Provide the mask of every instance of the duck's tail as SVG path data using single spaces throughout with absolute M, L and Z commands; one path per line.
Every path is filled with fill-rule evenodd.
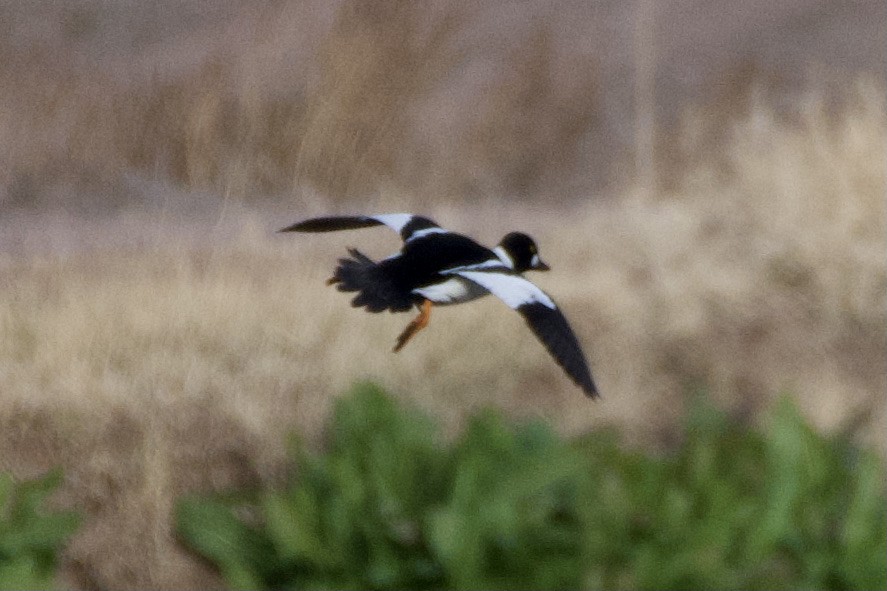
M 335 285 L 340 292 L 359 292 L 351 301 L 353 307 L 366 307 L 367 311 L 376 313 L 388 310 L 392 312 L 407 311 L 412 308 L 414 301 L 413 295 L 400 288 L 385 271 L 383 266 L 376 263 L 355 249 L 349 248 L 349 254 L 354 258 L 341 258 L 333 276 L 326 282 L 330 285 Z

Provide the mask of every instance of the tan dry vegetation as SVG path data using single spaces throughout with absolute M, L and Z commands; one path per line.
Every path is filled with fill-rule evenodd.
M 258 3 L 208 25 L 116 56 L 112 46 L 98 59 L 79 49 L 110 13 L 128 15 L 131 8 L 85 2 L 43 3 L 36 36 L 26 44 L 17 39 L 18 5 L 0 5 L 0 66 L 0 374 L 0 468 L 27 477 L 61 464 L 67 481 L 58 502 L 86 511 L 86 524 L 65 553 L 64 583 L 79 588 L 205 588 L 221 582 L 174 543 L 170 509 L 180 493 L 276 483 L 284 472 L 285 435 L 294 429 L 316 444 L 332 403 L 357 379 L 370 378 L 438 416 L 451 433 L 478 406 L 496 405 L 515 417 L 543 416 L 567 434 L 616 423 L 634 445 L 670 444 L 690 389 L 705 387 L 737 416 L 753 416 L 784 388 L 796 394 L 806 414 L 825 430 L 860 424 L 860 438 L 884 446 L 885 336 L 885 99 L 882 82 L 861 82 L 838 110 L 811 92 L 788 120 L 752 91 L 759 76 L 742 74 L 721 85 L 724 99 L 695 112 L 674 135 L 660 134 L 660 150 L 683 165 L 668 172 L 669 193 L 656 199 L 628 189 L 592 195 L 601 168 L 597 151 L 617 153 L 626 122 L 609 120 L 617 96 L 606 93 L 626 72 L 615 26 L 600 71 L 586 28 L 572 26 L 574 37 L 561 37 L 573 15 L 599 18 L 601 32 L 620 18 L 602 3 L 586 14 L 581 3 L 562 13 L 526 3 L 527 13 L 486 11 L 469 2 L 439 3 L 424 13 L 411 4 L 299 2 Z M 515 315 L 494 299 L 434 312 L 430 328 L 396 356 L 389 349 L 410 315 L 370 315 L 348 308 L 346 297 L 322 285 L 346 245 L 386 257 L 399 243 L 382 230 L 318 236 L 272 234 L 274 229 L 303 216 L 347 211 L 419 210 L 490 245 L 513 228 L 533 233 L 553 271 L 533 278 L 560 302 L 587 350 L 604 399 L 592 404 L 566 379 Z M 286 208 L 241 210 L 239 197 L 288 195 Z M 38 207 L 74 204 L 96 213 L 127 205 L 114 215 L 71 215 Z M 533 197 L 518 203 L 488 197 Z
M 703 385 L 736 414 L 753 416 L 785 388 L 796 394 L 805 413 L 826 430 L 861 424 L 860 437 L 883 447 L 885 356 L 885 96 L 880 87 L 862 82 L 844 113 L 833 119 L 812 93 L 798 125 L 784 125 L 759 103 L 734 131 L 726 177 L 721 157 L 696 167 L 675 194 L 652 201 L 629 193 L 611 202 L 553 209 L 489 201 L 470 208 L 438 205 L 425 211 L 450 228 L 463 230 L 490 244 L 515 227 L 535 234 L 553 271 L 534 278 L 561 303 L 585 345 L 605 398 L 592 404 L 565 378 L 514 314 L 494 300 L 434 311 L 431 327 L 397 356 L 389 350 L 409 315 L 370 315 L 348 308 L 347 298 L 322 285 L 337 257 L 351 244 L 378 258 L 397 247 L 397 239 L 382 230 L 326 235 L 274 235 L 272 230 L 292 219 L 258 213 L 218 212 L 240 227 L 233 238 L 193 239 L 150 211 L 116 218 L 112 234 L 130 238 L 128 249 L 97 238 L 91 249 L 54 247 L 40 253 L 5 254 L 0 261 L 0 446 L 1 467 L 27 476 L 61 464 L 67 480 L 59 502 L 86 510 L 87 523 L 65 553 L 65 581 L 84 588 L 207 587 L 219 582 L 174 543 L 170 508 L 180 493 L 277 482 L 284 470 L 285 435 L 293 429 L 315 442 L 333 401 L 357 379 L 371 378 L 441 418 L 451 430 L 478 406 L 494 405 L 517 417 L 542 416 L 569 434 L 611 423 L 624 427 L 628 441 L 646 445 L 669 443 L 690 388 Z M 34 213 L 16 227 L 39 227 L 45 236 L 62 235 L 73 220 Z M 333 207 L 314 198 L 311 210 L 294 208 L 287 215 L 296 218 Z M 363 206 L 376 211 L 404 205 L 396 198 Z M 691 124 L 684 141 L 693 142 Z
M 382 189 L 409 193 L 424 203 L 498 195 L 564 197 L 564 173 L 575 175 L 582 145 L 594 128 L 598 79 L 587 56 L 572 55 L 553 41 L 547 24 L 521 26 L 513 39 L 498 43 L 472 22 L 480 11 L 467 1 L 438 4 L 342 2 L 325 7 L 322 3 L 262 3 L 240 12 L 236 18 L 134 57 L 79 59 L 76 35 L 63 26 L 59 36 L 75 36 L 61 46 L 20 45 L 0 39 L 0 135 L 0 205 L 63 205 L 73 192 L 86 195 L 87 205 L 102 208 L 124 201 L 123 176 L 132 173 L 174 181 L 179 186 L 247 199 L 285 195 L 309 185 L 334 198 L 363 198 Z M 87 9 L 43 9 L 62 22 L 102 22 Z
M 608 188 L 631 175 L 634 116 L 634 5 L 617 1 L 489 3 L 454 0 L 425 3 L 377 2 L 369 4 L 351 0 L 260 0 L 176 1 L 35 0 L 0 4 L 0 200 L 0 206 L 82 205 L 101 210 L 126 201 L 126 179 L 133 174 L 237 198 L 292 195 L 308 184 L 333 199 L 361 199 L 385 189 L 411 194 L 413 205 L 501 196 L 554 203 Z M 783 110 L 793 111 L 796 87 L 805 83 L 843 87 L 858 71 L 884 72 L 882 6 L 874 0 L 826 11 L 804 0 L 774 4 L 751 0 L 702 11 L 690 0 L 657 5 L 648 43 L 655 59 L 655 111 L 662 124 L 657 156 L 661 182 L 672 182 L 697 155 L 676 150 L 669 132 L 676 116 L 691 104 L 713 102 L 718 112 L 708 120 L 709 151 L 719 151 L 738 101 L 753 83 L 765 80 Z

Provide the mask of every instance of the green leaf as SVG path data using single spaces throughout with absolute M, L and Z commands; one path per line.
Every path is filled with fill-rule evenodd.
M 76 513 L 69 511 L 50 511 L 44 506 L 47 497 L 61 485 L 63 478 L 60 470 L 52 470 L 42 478 L 16 483 L 9 474 L 0 473 L 0 589 L 13 588 L 27 589 L 44 588 L 52 584 L 58 551 L 79 526 L 80 518 Z
M 258 588 L 266 563 L 272 559 L 273 548 L 265 536 L 247 525 L 235 515 L 230 504 L 219 500 L 188 497 L 178 503 L 176 513 L 177 531 L 184 541 L 208 559 L 220 565 L 221 570 L 232 585 L 242 588 Z
M 0 553 L 8 555 L 15 555 L 33 552 L 52 551 L 64 543 L 77 529 L 80 523 L 80 517 L 72 512 L 60 512 L 44 515 L 31 515 L 28 519 L 20 518 L 15 527 L 8 530 L 0 540 Z
M 0 472 L 0 522 L 7 520 L 10 509 L 15 484 L 11 474 L 3 472 Z
M 270 494 L 265 497 L 263 504 L 269 534 L 281 558 L 294 562 L 301 561 L 311 562 L 323 569 L 331 568 L 337 565 L 336 557 L 326 550 L 317 521 L 319 514 L 315 501 L 306 489 L 299 489 L 292 495 Z
M 50 588 L 53 584 L 53 572 L 41 567 L 32 555 L 23 555 L 12 559 L 0 560 L 0 590 L 40 590 Z

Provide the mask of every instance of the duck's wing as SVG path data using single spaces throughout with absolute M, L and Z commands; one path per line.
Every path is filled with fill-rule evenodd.
M 548 295 L 535 285 L 521 276 L 503 268 L 491 269 L 454 269 L 446 273 L 460 276 L 481 286 L 500 299 L 523 316 L 530 328 L 556 361 L 573 381 L 591 398 L 597 398 L 599 394 L 592 378 L 586 359 L 574 333 L 562 312 Z
M 279 230 L 279 232 L 326 232 L 364 228 L 382 225 L 389 227 L 400 235 L 405 243 L 415 238 L 434 233 L 443 233 L 448 232 L 429 218 L 405 213 L 394 213 L 369 216 L 333 216 L 313 218 L 296 223 Z

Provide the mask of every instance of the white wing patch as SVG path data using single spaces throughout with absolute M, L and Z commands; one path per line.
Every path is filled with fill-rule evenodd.
M 492 259 L 479 263 L 449 268 L 440 272 L 443 274 L 453 274 L 460 273 L 463 271 L 469 271 L 490 269 L 497 268 L 504 270 L 506 270 L 501 261 L 497 259 Z
M 432 227 L 416 231 L 411 234 L 407 240 L 407 242 L 432 234 L 447 233 L 449 232 L 442 228 L 436 227 Z
M 551 309 L 557 309 L 552 299 L 539 288 L 529 281 L 519 275 L 491 272 L 464 270 L 446 271 L 446 273 L 455 273 L 483 287 L 506 303 L 511 309 L 516 309 L 525 304 L 540 303 Z
M 514 262 L 508 253 L 500 246 L 496 246 L 493 251 L 504 265 L 511 269 L 514 269 Z
M 402 213 L 397 213 L 393 214 L 384 214 L 369 216 L 370 218 L 378 221 L 400 234 L 404 226 L 414 217 L 412 214 Z

